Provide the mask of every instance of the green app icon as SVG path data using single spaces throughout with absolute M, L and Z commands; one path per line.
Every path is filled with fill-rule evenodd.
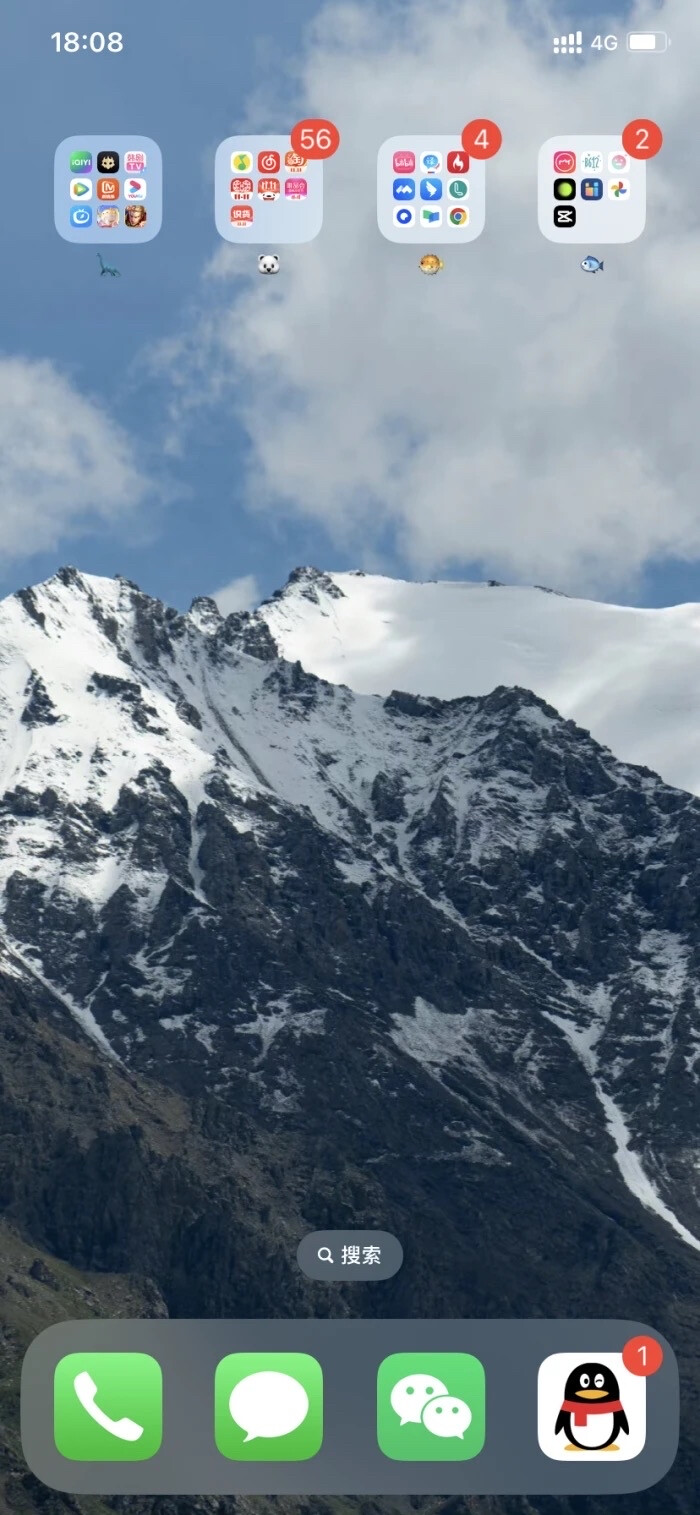
M 70 170 L 71 174 L 80 174 L 92 172 L 92 153 L 86 149 L 72 153 L 70 156 Z
M 482 1363 L 469 1353 L 397 1353 L 383 1360 L 378 1370 L 377 1391 L 377 1436 L 380 1450 L 392 1460 L 421 1462 L 469 1460 L 482 1451 L 485 1439 L 485 1375 Z
M 321 1365 L 310 1355 L 302 1353 L 236 1353 L 219 1361 L 215 1377 L 215 1441 L 220 1454 L 231 1460 L 263 1462 L 308 1460 L 319 1452 L 323 1438 L 323 1379 Z
M 56 1449 L 62 1456 L 75 1461 L 140 1461 L 154 1457 L 162 1442 L 162 1373 L 159 1363 L 151 1356 L 141 1353 L 71 1353 L 58 1362 L 54 1376 L 54 1438 Z

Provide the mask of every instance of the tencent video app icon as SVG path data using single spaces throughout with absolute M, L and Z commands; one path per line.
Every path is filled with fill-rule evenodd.
M 215 1441 L 220 1454 L 231 1460 L 254 1462 L 309 1460 L 319 1452 L 323 1439 L 323 1378 L 321 1366 L 316 1359 L 306 1353 L 238 1353 L 227 1356 L 217 1365 L 215 1381 Z
M 482 1363 L 469 1353 L 399 1353 L 384 1359 L 379 1368 L 377 1383 L 377 1437 L 381 1451 L 392 1460 L 420 1462 L 433 1461 L 461 1461 L 473 1458 L 483 1449 L 485 1438 L 485 1375 Z

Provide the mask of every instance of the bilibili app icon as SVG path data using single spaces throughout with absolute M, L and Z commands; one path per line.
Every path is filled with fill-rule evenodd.
M 485 1375 L 482 1363 L 469 1353 L 398 1353 L 384 1359 L 379 1368 L 377 1384 L 377 1437 L 380 1450 L 390 1459 L 415 1462 L 468 1460 L 479 1454 L 485 1442 Z
M 69 1460 L 85 1462 L 143 1461 L 153 1457 L 159 1450 L 162 1439 L 162 1373 L 159 1363 L 146 1353 L 72 1353 L 59 1361 L 54 1373 L 54 1440 L 57 1451 Z
M 215 1379 L 215 1441 L 220 1454 L 231 1460 L 253 1462 L 309 1460 L 319 1452 L 323 1438 L 323 1379 L 321 1366 L 316 1359 L 306 1353 L 239 1353 L 229 1355 L 217 1364 Z

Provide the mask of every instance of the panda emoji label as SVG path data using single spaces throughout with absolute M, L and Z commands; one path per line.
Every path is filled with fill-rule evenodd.
M 555 1354 L 542 1362 L 538 1377 L 538 1437 L 540 1448 L 549 1458 L 568 1462 L 572 1460 L 624 1461 L 638 1456 L 645 1444 L 646 1426 L 646 1389 L 644 1379 L 629 1372 L 620 1353 L 595 1353 L 589 1355 L 568 1353 Z

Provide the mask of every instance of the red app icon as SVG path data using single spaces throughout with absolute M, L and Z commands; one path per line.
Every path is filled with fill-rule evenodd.
M 266 150 L 258 153 L 258 172 L 262 174 L 277 174 L 280 169 L 281 160 L 279 152 L 272 150 Z
M 230 192 L 235 201 L 246 201 L 252 199 L 254 187 L 252 179 L 245 177 L 233 177 L 230 183 Z
M 104 201 L 114 201 L 119 198 L 120 190 L 119 180 L 108 178 L 102 178 L 97 180 L 97 198 Z
M 258 186 L 258 194 L 260 199 L 265 202 L 274 202 L 280 197 L 280 181 L 278 178 L 270 177 L 259 179 Z
M 242 227 L 248 226 L 253 223 L 254 213 L 252 206 L 236 204 L 231 208 L 230 215 L 231 224 Z
M 450 174 L 459 174 L 466 173 L 469 168 L 469 157 L 462 149 L 447 153 L 447 172 Z
M 393 156 L 393 171 L 397 174 L 412 174 L 415 170 L 416 160 L 415 153 L 408 151 L 396 151 Z
M 569 175 L 575 171 L 576 167 L 576 156 L 575 152 L 568 150 L 561 150 L 554 153 L 553 162 L 554 171 L 559 174 Z

